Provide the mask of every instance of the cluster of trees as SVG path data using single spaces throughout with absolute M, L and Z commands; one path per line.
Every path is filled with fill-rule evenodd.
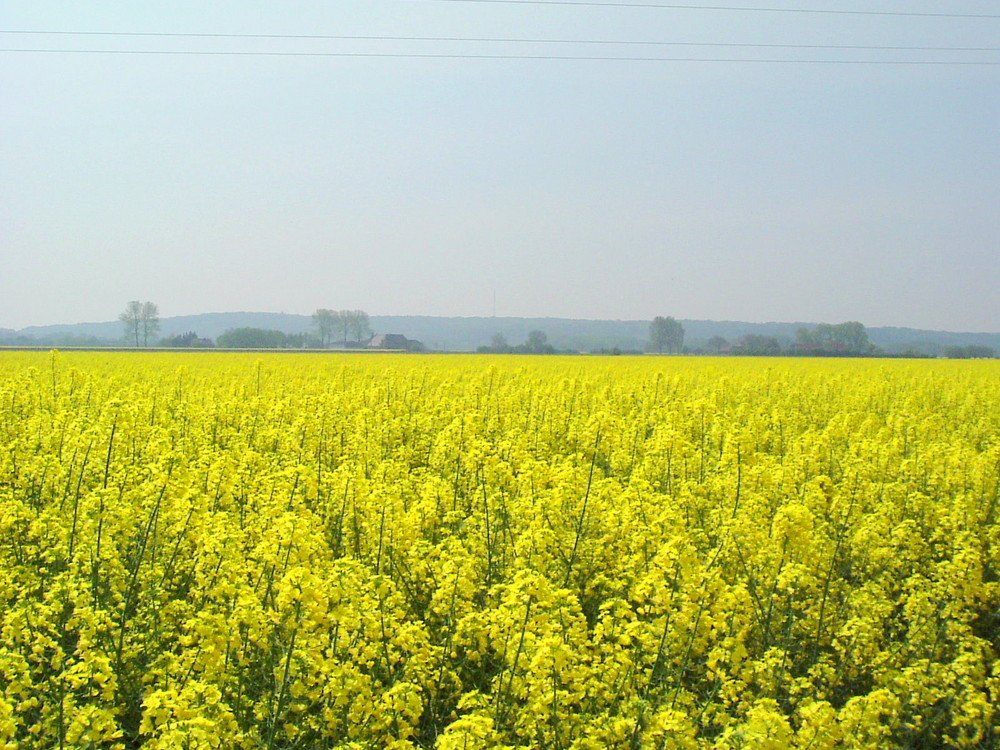
M 165 338 L 160 340 L 159 345 L 163 347 L 178 348 L 213 348 L 215 345 L 211 339 L 199 337 L 194 331 L 189 331 L 183 334 L 179 334 Z
M 346 346 L 351 341 L 358 343 L 370 338 L 372 334 L 368 314 L 361 310 L 343 310 L 317 309 L 312 317 L 319 336 L 320 346 L 327 347 L 336 340 Z
M 133 300 L 128 303 L 125 310 L 119 315 L 119 319 L 125 326 L 125 340 L 134 341 L 135 347 L 143 346 L 148 346 L 150 337 L 154 337 L 159 330 L 160 323 L 158 306 L 154 303 L 148 301 L 144 302 Z
M 727 346 L 720 351 L 727 353 L 748 356 L 777 356 L 783 354 L 781 343 L 775 337 L 753 334 L 742 337 L 735 345 Z
M 650 338 L 646 351 L 658 353 L 701 353 L 767 356 L 786 354 L 810 354 L 860 352 L 870 353 L 872 349 L 863 326 L 859 323 L 847 323 L 834 326 L 821 323 L 813 332 L 802 328 L 792 349 L 785 350 L 776 338 L 762 335 L 746 335 L 733 344 L 721 336 L 713 336 L 707 343 L 707 348 L 693 351 L 684 348 L 685 331 L 683 325 L 671 316 L 658 316 L 650 322 Z M 478 347 L 480 353 L 552 354 L 558 352 L 547 340 L 546 334 L 538 329 L 529 333 L 525 342 L 515 346 L 510 344 L 501 332 L 494 334 L 489 345 Z M 599 354 L 642 353 L 637 351 L 625 352 L 617 348 L 610 350 L 604 349 L 593 352 Z
M 745 335 L 733 343 L 719 336 L 712 337 L 707 343 L 707 353 L 752 356 L 873 356 L 884 354 L 871 344 L 864 325 L 854 320 L 838 324 L 821 323 L 811 329 L 803 327 L 797 330 L 795 340 L 786 347 L 777 337 L 755 334 Z
M 359 346 L 372 336 L 368 314 L 361 310 L 340 310 L 318 309 L 312 317 L 318 333 L 289 334 L 276 330 L 246 327 L 227 330 L 214 341 L 200 337 L 192 331 L 166 338 L 159 342 L 160 346 L 182 348 L 209 348 L 215 346 L 226 348 L 326 348 L 336 341 L 346 347 Z M 125 340 L 137 347 L 145 347 L 156 342 L 156 335 L 160 328 L 159 311 L 156 303 L 134 300 L 129 302 L 119 317 L 125 328 L 124 335 Z
M 996 352 L 992 347 L 975 345 L 970 345 L 966 346 L 950 346 L 945 349 L 945 356 L 954 359 L 979 359 L 983 358 L 987 359 L 996 357 Z
M 671 316 L 657 316 L 650 323 L 647 351 L 658 353 L 699 353 L 762 356 L 791 355 L 820 356 L 886 356 L 871 343 L 864 325 L 854 320 L 836 324 L 821 323 L 811 328 L 798 328 L 793 342 L 770 336 L 751 334 L 732 342 L 720 336 L 711 337 L 704 347 L 691 350 L 684 347 L 685 331 L 681 323 Z M 312 316 L 315 333 L 286 334 L 282 331 L 247 327 L 231 329 L 220 335 L 215 343 L 191 331 L 166 338 L 158 342 L 160 346 L 184 348 L 209 348 L 216 345 L 225 348 L 325 348 L 336 345 L 348 348 L 359 348 L 372 339 L 369 315 L 363 310 L 317 309 Z M 157 343 L 156 336 L 160 328 L 159 309 L 154 302 L 131 300 L 120 315 L 126 342 L 138 347 Z M 523 344 L 511 345 L 501 332 L 494 334 L 489 345 L 478 347 L 479 352 L 494 353 L 555 354 L 558 350 L 548 342 L 547 336 L 542 330 L 531 330 Z M 938 348 L 929 355 L 960 359 L 996 357 L 996 352 L 989 346 L 967 345 Z M 51 343 L 69 346 L 104 346 L 110 343 L 93 337 L 75 337 L 67 335 Z M 3 339 L 5 345 L 38 344 L 37 340 L 12 335 Z M 925 353 L 907 351 L 902 356 L 929 356 Z M 617 354 L 624 353 L 617 348 L 595 352 Z
M 305 348 L 316 348 L 319 339 L 308 333 L 290 334 L 277 330 L 248 327 L 227 330 L 216 339 L 217 346 L 223 348 L 270 349 Z
M 503 334 L 498 332 L 492 336 L 490 346 L 480 346 L 477 350 L 481 353 L 500 353 L 505 354 L 509 353 L 526 354 L 555 354 L 557 350 L 548 342 L 546 334 L 540 330 L 531 330 L 524 343 L 512 347 Z
M 670 316 L 657 316 L 652 320 L 649 331 L 650 341 L 650 350 L 661 354 L 665 351 L 669 353 L 682 353 L 685 333 L 682 324 Z
M 851 321 L 838 324 L 821 323 L 812 328 L 801 327 L 797 330 L 795 340 L 786 346 L 777 337 L 757 334 L 748 334 L 732 342 L 720 336 L 714 336 L 707 341 L 705 347 L 692 351 L 697 353 L 757 356 L 799 355 L 806 356 L 859 356 L 878 355 L 883 354 L 870 343 L 865 327 L 860 322 Z
M 317 309 L 312 317 L 316 333 L 305 333 L 289 334 L 279 330 L 245 327 L 230 329 L 217 337 L 216 346 L 223 348 L 260 349 L 326 348 L 336 343 L 349 348 L 359 348 L 372 337 L 369 315 L 363 310 L 343 310 Z M 175 337 L 176 343 L 165 344 L 173 346 L 195 346 L 212 345 L 211 341 L 199 338 L 191 332 L 181 337 Z
M 856 321 L 849 321 L 838 324 L 819 323 L 812 330 L 805 328 L 799 328 L 796 332 L 796 341 L 794 347 L 812 354 L 839 354 L 843 353 L 858 354 L 871 354 L 874 348 L 870 342 L 864 325 Z
M 478 347 L 479 353 L 554 354 L 560 352 L 547 341 L 547 336 L 542 330 L 531 330 L 523 344 L 511 345 L 503 334 L 498 332 L 492 336 L 490 344 Z M 682 353 L 685 332 L 683 326 L 672 317 L 658 317 L 650 323 L 650 338 L 648 351 L 678 353 Z M 609 350 L 604 349 L 593 352 L 599 354 L 619 354 L 626 353 L 637 354 L 642 353 L 637 351 L 624 352 L 617 348 Z M 575 350 L 566 350 L 562 353 L 575 353 Z
M 716 335 L 710 338 L 707 343 L 709 353 L 719 354 L 729 347 L 729 343 L 728 340 L 721 336 Z

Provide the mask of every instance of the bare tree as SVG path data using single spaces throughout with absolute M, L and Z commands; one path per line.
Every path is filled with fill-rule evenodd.
M 312 318 L 320 336 L 323 346 L 327 346 L 336 339 L 345 346 L 352 340 L 359 342 L 371 333 L 368 314 L 361 310 L 341 310 L 317 309 Z
M 317 309 L 312 317 L 318 331 L 322 346 L 325 347 L 329 345 L 338 326 L 339 320 L 335 311 L 328 309 Z
M 140 326 L 142 330 L 143 346 L 148 346 L 150 336 L 154 336 L 159 330 L 160 326 L 158 306 L 154 303 L 147 301 L 141 305 L 140 322 Z
M 351 311 L 347 311 L 350 321 L 349 326 L 352 334 L 355 340 L 360 343 L 362 339 L 370 334 L 369 317 L 367 313 L 361 310 L 355 310 Z
M 127 303 L 126 310 L 119 315 L 119 319 L 125 326 L 125 339 L 133 342 L 135 347 L 148 346 L 150 337 L 155 335 L 159 331 L 160 325 L 158 306 L 154 303 L 148 301 L 144 302 L 133 300 Z
M 351 322 L 350 311 L 344 310 L 334 312 L 334 319 L 337 329 L 342 335 L 340 340 L 345 347 L 349 338 L 349 334 L 351 327 Z
M 125 310 L 119 316 L 119 320 L 124 324 L 125 330 L 125 340 L 134 340 L 135 347 L 138 348 L 140 344 L 140 336 L 142 328 L 142 321 L 143 307 L 142 303 L 137 300 L 129 301 Z

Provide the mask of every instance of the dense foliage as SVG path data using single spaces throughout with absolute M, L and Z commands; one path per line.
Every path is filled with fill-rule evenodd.
M 218 336 L 216 343 L 220 348 L 266 349 L 299 348 L 317 346 L 319 342 L 307 334 L 287 334 L 279 330 L 275 330 L 255 328 L 239 328 L 228 330 Z
M 1000 472 L 1000 363 L 662 358 L 501 358 L 484 356 L 8 353 L 0 356 L 0 742 L 8 748 L 610 748 L 994 747 L 999 743 L 1000 533 L 996 522 Z

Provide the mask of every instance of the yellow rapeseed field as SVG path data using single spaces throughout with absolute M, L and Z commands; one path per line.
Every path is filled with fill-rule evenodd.
M 990 748 L 1000 746 L 1000 531 L 1000 362 L 185 353 L 52 353 L 0 353 L 0 748 L 192 750 L 210 748 L 671 749 Z

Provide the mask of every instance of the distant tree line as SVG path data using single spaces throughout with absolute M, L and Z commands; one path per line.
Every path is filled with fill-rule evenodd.
M 310 334 L 305 333 L 289 334 L 276 330 L 247 327 L 228 330 L 216 338 L 216 345 L 221 348 L 254 349 L 266 349 L 317 348 L 318 339 Z
M 531 330 L 524 343 L 517 345 L 510 345 L 502 333 L 494 334 L 489 345 L 480 346 L 477 351 L 481 353 L 544 354 L 567 353 L 578 353 L 574 350 L 559 350 L 549 343 L 546 334 L 540 330 Z M 679 353 L 683 352 L 684 327 L 672 317 L 662 317 L 658 316 L 650 323 L 650 340 L 646 351 L 660 353 Z M 605 348 L 590 352 L 594 354 L 642 354 L 637 350 L 622 350 L 617 347 L 609 349 Z
M 871 344 L 864 326 L 855 320 L 834 325 L 822 323 L 812 328 L 801 327 L 797 330 L 795 340 L 785 345 L 777 337 L 758 334 L 747 334 L 731 342 L 722 336 L 714 336 L 707 341 L 704 347 L 687 351 L 691 353 L 743 356 L 883 356 L 882 352 Z
M 750 356 L 885 356 L 882 352 L 871 344 L 865 326 L 856 320 L 838 324 L 819 323 L 812 328 L 802 327 L 797 330 L 795 340 L 786 347 L 775 337 L 756 334 L 745 335 L 732 343 L 721 337 L 714 337 L 708 341 L 707 353 Z
M 159 343 L 160 347 L 179 348 L 213 348 L 215 345 L 211 339 L 199 337 L 196 332 L 190 331 L 183 334 L 179 334 L 161 339 Z
M 837 324 L 820 323 L 811 328 L 805 327 L 797 329 L 794 341 L 784 343 L 776 337 L 754 334 L 745 335 L 732 342 L 718 335 L 709 339 L 705 347 L 690 352 L 727 355 L 762 356 L 865 357 L 890 357 L 923 358 L 935 356 L 943 356 L 949 358 L 990 358 L 996 356 L 995 351 L 989 346 L 950 346 L 940 350 L 937 354 L 911 349 L 895 354 L 889 354 L 871 343 L 864 325 L 855 320 Z
M 797 330 L 794 341 L 781 341 L 777 337 L 757 334 L 747 334 L 731 342 L 722 336 L 713 336 L 700 347 L 684 347 L 685 332 L 683 325 L 673 317 L 657 316 L 650 323 L 646 353 L 703 354 L 734 356 L 894 357 L 926 357 L 931 355 L 912 350 L 896 355 L 889 355 L 871 343 L 864 325 L 855 320 L 836 324 L 821 323 L 811 327 L 802 327 Z M 494 334 L 489 344 L 477 348 L 480 353 L 518 353 L 551 354 L 559 351 L 547 342 L 546 335 L 541 331 L 535 330 L 530 332 L 525 342 L 515 346 L 510 345 L 502 333 Z M 996 356 L 995 351 L 989 346 L 949 346 L 943 350 L 943 356 L 950 358 L 990 358 Z M 590 350 L 592 354 L 616 355 L 627 354 L 641 354 L 641 351 L 615 347 Z
M 987 359 L 996 357 L 996 351 L 990 346 L 968 345 L 966 346 L 950 346 L 945 348 L 945 357 L 955 359 Z
M 860 356 L 877 354 L 878 350 L 871 345 L 863 324 L 853 321 L 835 325 L 820 324 L 811 329 L 800 328 L 792 345 L 786 348 L 775 337 L 753 334 L 744 336 L 732 343 L 720 336 L 713 336 L 707 343 L 707 348 L 691 350 L 684 347 L 685 330 L 680 322 L 669 316 L 657 316 L 650 323 L 647 352 L 678 354 L 682 353 L 757 356 L 798 355 L 821 356 Z M 495 333 L 489 345 L 479 346 L 478 351 L 482 353 L 515 353 L 550 354 L 558 352 L 548 341 L 544 331 L 532 330 L 523 344 L 511 346 L 502 333 Z M 597 354 L 623 354 L 619 348 L 603 349 L 593 352 Z M 642 353 L 633 351 L 626 353 Z
M 558 353 L 554 346 L 548 343 L 547 336 L 542 330 L 531 330 L 524 343 L 512 347 L 501 332 L 494 334 L 488 346 L 480 346 L 477 351 L 481 353 L 518 354 L 553 354 Z
M 871 343 L 864 325 L 857 321 L 798 328 L 794 340 L 750 333 L 732 341 L 717 335 L 696 346 L 685 346 L 685 332 L 682 324 L 671 316 L 658 316 L 651 321 L 645 351 L 652 353 L 764 356 L 861 356 L 944 357 L 957 359 L 994 358 L 998 353 L 993 347 L 980 345 L 946 345 L 936 342 L 926 343 L 916 342 L 913 347 L 899 353 L 888 354 Z M 120 315 L 125 343 L 134 347 L 209 348 L 217 345 L 224 348 L 362 348 L 373 340 L 369 317 L 363 310 L 317 309 L 312 317 L 314 332 L 290 334 L 277 330 L 254 328 L 233 328 L 220 335 L 216 343 L 191 331 L 157 339 L 160 327 L 159 308 L 154 302 L 131 300 Z M 122 341 L 66 332 L 37 336 L 23 335 L 11 330 L 0 329 L 0 346 L 110 347 L 120 345 Z M 531 330 L 523 344 L 511 345 L 501 332 L 494 334 L 489 344 L 478 348 L 479 352 L 538 354 L 575 353 L 575 349 L 558 349 L 549 342 L 545 331 Z M 627 344 L 604 340 L 600 343 L 603 348 L 590 350 L 596 354 L 641 354 Z
M 230 329 L 219 335 L 216 341 L 200 337 L 193 331 L 164 338 L 158 344 L 163 347 L 178 348 L 209 348 L 217 346 L 221 348 L 325 348 L 335 343 L 347 348 L 359 348 L 370 339 L 372 334 L 367 313 L 362 310 L 340 310 L 318 309 L 312 316 L 316 332 L 289 334 L 278 330 L 244 327 Z M 160 326 L 158 306 L 154 303 L 135 300 L 128 303 L 118 319 L 123 323 L 125 341 L 137 347 L 147 347 L 152 343 L 156 343 L 156 335 Z
M 793 348 L 815 355 L 825 355 L 845 353 L 856 354 L 870 354 L 875 350 L 870 342 L 864 325 L 854 320 L 834 325 L 821 322 L 812 329 L 800 328 L 796 331 L 796 341 Z

